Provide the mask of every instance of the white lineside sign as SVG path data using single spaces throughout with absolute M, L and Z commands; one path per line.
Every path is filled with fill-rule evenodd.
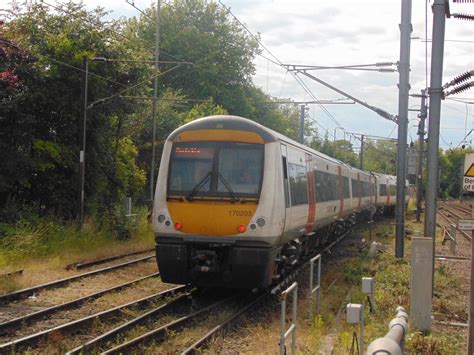
M 474 153 L 468 153 L 465 157 L 464 163 L 463 176 L 463 192 L 465 193 L 474 192 Z

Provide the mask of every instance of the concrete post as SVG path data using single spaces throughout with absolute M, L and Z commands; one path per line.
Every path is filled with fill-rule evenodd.
M 412 239 L 411 270 L 411 276 L 410 299 L 411 309 L 410 313 L 413 325 L 417 329 L 423 331 L 428 331 L 431 329 L 432 297 L 432 286 L 433 281 L 431 277 L 433 270 L 432 256 L 433 238 L 421 238 L 417 236 Z

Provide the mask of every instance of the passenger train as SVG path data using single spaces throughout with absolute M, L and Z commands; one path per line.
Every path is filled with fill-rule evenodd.
M 193 121 L 175 130 L 165 142 L 156 187 L 153 215 L 157 260 L 162 280 L 171 283 L 251 289 L 266 287 L 282 277 L 316 247 L 341 234 L 351 226 L 373 206 L 380 212 L 391 213 L 395 208 L 396 177 L 362 171 L 296 142 L 251 120 L 234 116 L 210 116 Z

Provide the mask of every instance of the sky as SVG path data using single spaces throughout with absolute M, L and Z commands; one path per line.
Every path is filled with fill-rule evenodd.
M 266 48 L 255 60 L 256 72 L 253 82 L 274 97 L 299 101 L 314 101 L 311 97 L 287 70 L 274 63 L 326 66 L 361 65 L 383 62 L 398 62 L 400 57 L 400 46 L 401 0 L 316 0 L 220 0 L 253 34 L 260 34 L 261 42 Z M 322 106 L 311 104 L 308 113 L 311 121 L 321 134 L 327 133 L 330 139 L 347 137 L 357 147 L 358 141 L 345 132 L 354 132 L 367 135 L 397 138 L 397 126 L 358 104 L 330 104 Z M 398 72 L 388 73 L 334 69 L 311 71 L 315 76 L 361 100 L 389 112 L 394 115 L 398 114 Z M 410 63 L 410 94 L 419 94 L 422 89 L 429 86 L 430 74 L 432 23 L 433 15 L 430 1 L 414 0 L 412 4 L 412 33 Z M 440 146 L 445 149 L 463 144 L 474 145 L 474 130 L 463 143 L 464 136 L 474 128 L 474 87 L 466 92 L 451 96 L 442 102 Z M 446 20 L 443 84 L 465 72 L 474 69 L 474 25 L 472 21 L 451 18 Z M 92 8 L 99 6 L 112 11 L 111 17 L 136 17 L 140 13 L 124 0 L 84 0 L 86 6 Z M 319 100 L 340 100 L 343 96 L 311 80 L 300 76 L 312 95 Z M 418 112 L 410 110 L 408 142 L 417 140 Z M 474 15 L 474 3 L 457 4 L 450 1 L 450 13 L 461 13 Z M 157 3 L 147 0 L 134 0 L 135 7 L 144 9 Z M 420 109 L 420 98 L 410 96 L 409 109 L 414 110 Z M 455 101 L 451 99 L 466 101 L 471 103 Z

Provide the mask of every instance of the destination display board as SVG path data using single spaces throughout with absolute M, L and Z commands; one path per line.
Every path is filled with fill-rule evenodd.
M 464 166 L 463 173 L 464 171 L 463 178 L 463 192 L 466 193 L 470 193 L 474 192 L 474 153 L 468 153 L 465 157 Z

